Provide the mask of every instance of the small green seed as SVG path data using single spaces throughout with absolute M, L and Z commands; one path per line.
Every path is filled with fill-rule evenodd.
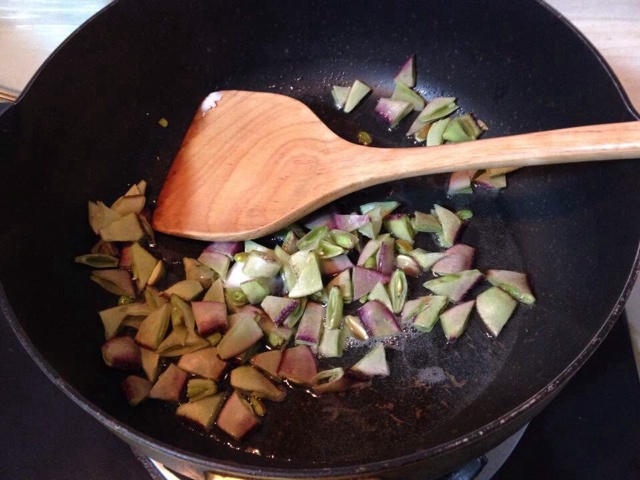
M 364 131 L 360 131 L 358 134 L 358 140 L 362 145 L 367 146 L 371 145 L 371 144 L 373 140 L 371 136 L 368 132 Z
M 472 211 L 467 209 L 463 209 L 456 212 L 457 216 L 462 220 L 467 220 L 472 218 L 473 217 L 473 213 Z
M 133 303 L 134 300 L 130 297 L 126 296 L 122 295 L 124 296 L 120 296 L 118 300 L 118 305 L 125 305 Z

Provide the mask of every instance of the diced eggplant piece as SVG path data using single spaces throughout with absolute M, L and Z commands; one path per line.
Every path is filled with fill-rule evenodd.
M 178 357 L 201 349 L 209 346 L 209 342 L 188 329 L 183 325 L 178 325 L 173 327 L 172 331 L 158 347 L 156 351 L 160 355 L 164 357 Z
M 499 287 L 494 286 L 478 295 L 476 299 L 476 308 L 483 322 L 489 331 L 494 337 L 498 336 L 505 325 L 510 318 L 517 305 L 517 301 L 514 298 Z
M 108 207 L 102 201 L 94 202 L 89 201 L 88 205 L 89 223 L 95 234 L 99 234 L 100 231 L 112 223 L 122 218 L 122 216 Z
M 163 292 L 163 296 L 170 297 L 171 295 L 175 295 L 182 299 L 186 301 L 190 301 L 197 297 L 200 293 L 204 290 L 200 282 L 193 280 L 183 280 L 176 283 Z
M 506 187 L 507 185 L 506 175 L 490 176 L 486 171 L 473 180 L 476 187 L 483 189 L 490 190 L 499 190 Z
M 489 269 L 485 274 L 486 279 L 493 285 L 498 286 L 517 300 L 522 303 L 530 305 L 534 304 L 536 300 L 529 286 L 526 274 L 520 272 L 505 270 Z
M 144 236 L 144 232 L 139 222 L 138 217 L 135 213 L 131 213 L 123 217 L 110 223 L 106 226 L 100 229 L 99 233 L 102 240 L 106 241 L 135 242 L 139 240 Z
M 122 370 L 136 370 L 141 366 L 140 348 L 131 337 L 124 336 L 114 337 L 106 341 L 102 346 L 102 355 L 106 364 L 110 367 Z
M 283 401 L 286 396 L 286 391 L 274 384 L 254 367 L 249 365 L 245 365 L 236 368 L 231 371 L 230 378 L 230 383 L 233 388 L 260 398 L 264 398 L 272 401 L 279 402 Z
M 465 244 L 456 244 L 445 251 L 445 257 L 432 266 L 431 270 L 434 274 L 439 275 L 454 273 L 458 273 L 466 270 L 470 270 L 473 264 L 473 260 L 475 255 L 475 248 L 472 247 Z
M 366 303 L 357 310 L 357 314 L 370 337 L 381 337 L 398 334 L 401 331 L 394 316 L 389 309 L 377 300 L 373 300 Z
M 396 83 L 391 99 L 394 100 L 404 101 L 410 103 L 412 106 L 412 110 L 416 111 L 420 111 L 426 106 L 426 102 L 419 93 L 413 90 L 403 83 Z
M 205 290 L 206 289 L 210 288 L 217 275 L 210 267 L 195 259 L 187 257 L 183 257 L 183 264 L 185 271 L 185 276 L 187 280 L 194 280 L 199 282 Z
M 129 375 L 122 383 L 121 386 L 128 403 L 132 406 L 136 406 L 145 399 L 146 399 L 152 387 L 151 383 L 148 379 L 133 375 Z
M 392 234 L 396 238 L 412 243 L 413 243 L 415 235 L 408 214 L 396 213 L 386 216 L 383 223 L 388 232 Z
M 357 214 L 353 213 L 353 214 L 344 215 L 340 214 L 333 214 L 333 221 L 336 229 L 348 232 L 352 232 L 361 228 L 370 222 L 370 216 L 363 214 Z
M 469 301 L 458 304 L 447 310 L 440 315 L 440 322 L 445 336 L 449 342 L 454 342 L 465 332 L 470 315 L 475 303 L 475 300 L 469 300 Z
M 380 247 L 382 239 L 376 238 L 368 241 L 364 246 L 358 258 L 357 262 L 357 266 L 361 267 L 367 264 L 375 258 Z M 377 268 L 377 260 L 375 265 Z
M 482 277 L 482 273 L 475 269 L 452 274 L 447 274 L 424 283 L 423 286 L 437 295 L 442 295 L 448 297 L 452 302 L 456 303 L 462 300 L 467 293 Z
M 151 382 L 155 382 L 158 376 L 160 364 L 160 355 L 153 351 L 149 350 L 145 348 L 141 348 L 140 351 L 141 361 L 141 365 L 144 372 L 147 378 Z
M 261 307 L 277 326 L 290 322 L 286 322 L 292 317 L 298 317 L 302 314 L 301 305 L 302 300 L 283 297 L 271 296 L 266 296 L 261 305 Z
M 109 292 L 121 296 L 126 296 L 131 298 L 135 298 L 136 294 L 130 274 L 126 270 L 118 269 L 107 269 L 103 270 L 96 270 L 92 271 L 90 278 L 92 280 Z
M 437 237 L 439 242 L 442 247 L 448 248 L 453 246 L 460 230 L 462 222 L 456 214 L 445 208 L 437 204 L 434 207 L 435 214 L 442 225 L 442 231 L 437 233 Z
M 355 266 L 352 271 L 353 293 L 354 299 L 358 299 L 369 293 L 375 286 L 378 282 L 385 284 L 390 280 L 390 275 L 384 274 L 375 270 Z
M 385 275 L 391 275 L 395 268 L 395 242 L 394 238 L 390 236 L 387 236 L 380 241 L 380 246 L 376 255 L 377 271 Z
M 145 207 L 146 199 L 144 195 L 139 194 L 137 195 L 127 195 L 120 197 L 112 204 L 111 209 L 120 215 L 125 216 L 132 213 L 137 215 L 141 213 Z
M 197 328 L 198 333 L 204 338 L 217 331 L 224 332 L 228 328 L 226 304 L 222 302 L 210 301 L 195 301 L 191 303 L 191 307 Z
M 477 170 L 464 170 L 451 173 L 449 179 L 447 192 L 449 195 L 465 193 L 472 193 L 471 181 Z
M 415 211 L 412 223 L 413 230 L 417 232 L 436 233 L 442 231 L 442 226 L 439 220 L 435 215 L 431 214 L 427 214 L 419 211 Z
M 293 334 L 293 329 L 285 325 L 276 325 L 267 314 L 258 307 L 248 305 L 241 308 L 236 314 L 229 316 L 229 324 L 231 325 L 236 316 L 244 315 L 251 316 L 258 324 L 260 328 L 267 337 L 270 345 L 277 346 L 289 341 Z M 276 337 L 281 340 L 274 343 L 272 342 L 276 340 Z
M 390 128 L 396 127 L 400 121 L 413 111 L 414 105 L 407 101 L 391 99 L 392 98 L 380 98 L 376 106 L 374 111 L 388 123 Z
M 411 55 L 403 64 L 398 71 L 394 77 L 394 83 L 398 84 L 402 84 L 410 88 L 415 87 L 416 83 L 415 60 L 415 55 Z
M 424 109 L 421 112 L 418 117 L 421 122 L 426 123 L 432 122 L 441 118 L 449 115 L 458 109 L 455 97 L 437 97 L 428 102 Z
M 113 337 L 117 334 L 120 327 L 125 319 L 130 316 L 147 316 L 154 310 L 145 304 L 135 302 L 106 309 L 99 312 L 99 315 L 103 324 L 106 339 L 109 339 Z
M 385 353 L 384 344 L 378 343 L 363 357 L 354 365 L 350 369 L 350 370 L 366 377 L 381 376 L 388 376 L 390 373 Z
M 324 308 L 319 304 L 315 302 L 308 302 L 300 320 L 295 337 L 295 343 L 309 346 L 314 350 L 316 349 L 319 343 L 322 329 L 322 325 L 324 313 Z
M 335 104 L 338 109 L 342 109 L 344 106 L 350 91 L 350 87 L 333 85 L 331 91 L 331 93 Z
M 431 332 L 438 320 L 441 312 L 446 306 L 448 302 L 447 297 L 436 295 L 431 296 L 427 296 L 428 302 L 425 307 L 420 311 L 417 314 L 412 320 L 412 324 L 414 328 L 422 332 Z
M 414 277 L 418 277 L 422 273 L 422 269 L 416 260 L 409 255 L 399 254 L 396 258 L 396 266 L 405 272 L 405 274 Z
M 313 380 L 317 373 L 317 366 L 315 357 L 309 347 L 305 345 L 300 345 L 284 350 L 278 371 L 278 377 L 286 379 L 294 383 L 309 386 L 313 384 Z
M 230 257 L 221 252 L 208 251 L 204 250 L 196 260 L 202 264 L 208 267 L 216 273 L 219 278 L 226 278 L 228 273 L 231 262 Z
M 446 141 L 457 143 L 475 140 L 484 132 L 484 130 L 481 125 L 477 122 L 473 116 L 469 114 L 465 114 L 452 119 L 444 132 L 443 137 Z
M 389 310 L 393 310 L 392 304 L 389 293 L 384 285 L 379 281 L 370 292 L 367 296 L 367 300 L 370 301 L 374 300 L 379 301 L 385 305 Z
M 240 440 L 248 433 L 259 425 L 260 421 L 259 417 L 255 415 L 249 403 L 244 399 L 240 393 L 234 391 L 227 399 L 219 413 L 215 424 L 222 430 L 236 440 Z
M 206 292 L 202 300 L 216 302 L 225 303 L 224 290 L 223 280 L 219 278 L 214 280 L 209 288 Z
M 426 147 L 442 145 L 445 141 L 444 137 L 444 133 L 452 120 L 449 118 L 443 118 L 433 123 L 427 133 L 426 140 Z
M 150 308 L 154 310 L 167 303 L 168 303 L 168 299 L 162 296 L 161 292 L 159 292 L 154 286 L 147 285 L 143 293 L 145 302 Z
M 270 350 L 254 355 L 250 360 L 250 364 L 257 368 L 268 375 L 272 378 L 278 378 L 278 372 L 282 357 L 282 350 Z
M 152 350 L 156 350 L 164 338 L 167 332 L 170 320 L 171 310 L 171 305 L 167 303 L 148 315 L 142 323 L 135 337 L 135 341 L 144 348 Z
M 149 392 L 149 398 L 168 401 L 178 402 L 187 379 L 187 374 L 182 370 L 173 364 L 169 364 L 166 370 L 159 375 L 158 379 Z
M 345 344 L 346 337 L 342 328 L 333 328 L 335 329 L 324 328 L 320 341 L 318 345 L 318 356 L 326 358 L 337 358 L 342 356 Z
M 344 112 L 349 113 L 368 95 L 371 90 L 371 88 L 359 80 L 355 80 L 350 89 L 346 100 L 344 106 Z
M 241 353 L 247 350 L 263 337 L 263 333 L 259 325 L 253 318 L 243 317 L 231 326 L 218 345 L 218 355 L 221 359 L 226 360 L 232 358 Z
M 194 352 L 185 354 L 181 356 L 177 364 L 178 367 L 190 373 L 209 379 L 217 381 L 221 379 L 228 366 L 227 362 L 219 358 L 217 347 L 207 347 Z
M 342 296 L 342 298 L 345 304 L 351 303 L 353 300 L 353 287 L 351 279 L 351 269 L 348 269 L 341 272 L 334 277 L 327 285 L 326 290 L 328 291 L 335 286 L 339 288 Z
M 211 243 L 204 249 L 202 253 L 220 253 L 226 256 L 231 259 L 237 253 L 241 252 L 243 246 L 242 242 L 236 241 L 216 241 Z M 207 264 L 199 259 L 200 262 Z
M 428 270 L 439 261 L 445 257 L 447 253 L 441 252 L 429 252 L 424 250 L 420 248 L 416 248 L 407 253 L 408 255 L 415 260 L 423 271 L 427 271 Z
M 291 255 L 291 264 L 296 274 L 297 280 L 295 285 L 290 291 L 288 295 L 291 298 L 299 298 L 314 294 L 322 290 L 324 286 L 322 282 L 320 268 L 316 254 L 312 251 L 301 251 Z
M 219 414 L 225 399 L 225 393 L 222 392 L 217 394 L 204 397 L 195 401 L 183 404 L 178 407 L 176 411 L 177 416 L 191 423 L 196 425 L 207 432 L 213 425 Z
M 251 278 L 271 278 L 277 275 L 280 271 L 281 265 L 273 253 L 269 251 L 264 251 L 255 250 L 248 252 L 243 268 L 243 273 Z
M 142 291 L 146 285 L 159 260 L 152 255 L 137 242 L 136 242 L 131 245 L 131 256 L 133 277 L 135 281 L 139 291 Z
M 247 298 L 248 303 L 252 305 L 260 304 L 271 292 L 271 288 L 269 282 L 273 280 L 270 278 L 255 278 L 255 279 L 245 282 L 240 285 L 240 288 Z
M 355 266 L 347 254 L 343 254 L 329 259 L 324 259 L 320 261 L 320 269 L 322 274 L 327 275 L 333 275 L 338 274 Z

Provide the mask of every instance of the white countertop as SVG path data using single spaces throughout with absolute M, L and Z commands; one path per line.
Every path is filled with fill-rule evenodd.
M 100 9 L 110 3 L 110 0 L 0 0 L 0 98 L 15 98 L 54 49 L 82 23 Z M 640 112 L 640 0 L 549 0 L 548 3 L 574 24 L 601 53 L 617 75 L 636 110 Z M 627 304 L 627 311 L 631 330 L 636 340 L 635 344 L 640 374 L 640 282 L 638 282 Z

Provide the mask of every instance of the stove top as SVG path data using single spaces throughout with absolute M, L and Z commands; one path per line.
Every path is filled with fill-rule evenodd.
M 502 467 L 490 478 L 497 480 L 520 478 L 610 479 L 629 480 L 640 478 L 640 428 L 634 428 L 640 415 L 640 387 L 626 321 L 621 319 L 594 355 L 547 408 L 531 422 L 513 452 Z M 0 417 L 0 430 L 3 436 L 3 446 L 0 450 L 0 479 L 54 479 L 77 480 L 95 479 L 112 480 L 152 480 L 151 475 L 128 446 L 77 406 L 46 378 L 19 343 L 5 319 L 0 314 L 0 403 L 3 413 Z

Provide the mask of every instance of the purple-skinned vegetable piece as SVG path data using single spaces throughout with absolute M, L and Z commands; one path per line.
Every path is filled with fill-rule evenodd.
M 338 255 L 338 256 L 327 259 L 323 259 L 319 262 L 321 273 L 325 275 L 333 275 L 337 274 L 354 267 L 353 263 L 347 254 Z
M 313 302 L 308 302 L 297 329 L 295 340 L 296 344 L 302 344 L 310 346 L 313 349 L 317 348 L 319 342 L 321 333 L 324 313 L 324 308 L 320 304 Z
M 368 215 L 356 214 L 350 214 L 346 215 L 340 214 L 333 214 L 333 222 L 335 226 L 334 228 L 340 230 L 348 232 L 352 232 L 364 226 L 371 221 L 370 217 Z
M 209 244 L 203 251 L 203 253 L 221 253 L 231 258 L 237 253 L 241 252 L 243 248 L 243 243 L 238 241 L 239 242 L 233 242 L 217 241 Z
M 383 303 L 377 300 L 373 300 L 366 303 L 357 310 L 357 314 L 370 337 L 381 337 L 398 334 L 401 330 L 394 315 Z
M 434 264 L 431 270 L 434 274 L 441 275 L 453 273 L 458 273 L 466 270 L 470 270 L 473 264 L 473 260 L 475 255 L 475 248 L 465 244 L 456 244 L 445 251 L 446 256 Z
M 382 241 L 378 250 L 377 259 L 377 269 L 381 274 L 390 275 L 395 269 L 395 241 L 393 237 L 389 236 Z
M 353 298 L 358 299 L 370 292 L 378 282 L 385 284 L 389 282 L 390 276 L 377 271 L 355 266 L 352 271 Z

